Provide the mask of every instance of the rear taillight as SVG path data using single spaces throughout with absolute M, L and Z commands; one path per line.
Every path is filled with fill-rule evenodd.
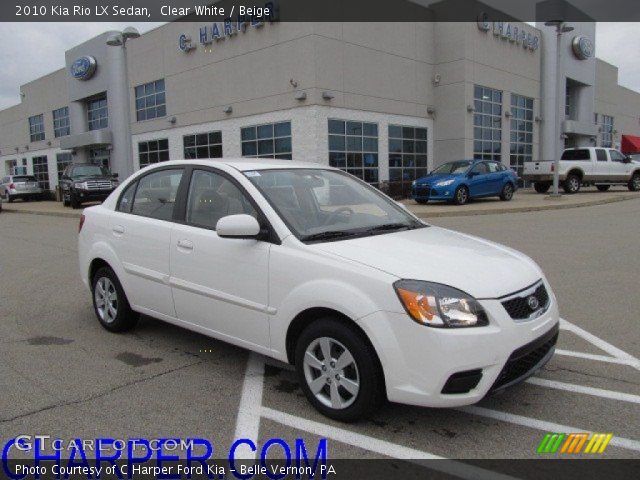
M 15 185 L 16 184 L 12 183 L 9 185 L 9 189 L 15 189 Z
M 78 229 L 78 234 L 81 231 L 85 221 L 85 216 L 83 213 L 80 217 L 80 219 Z

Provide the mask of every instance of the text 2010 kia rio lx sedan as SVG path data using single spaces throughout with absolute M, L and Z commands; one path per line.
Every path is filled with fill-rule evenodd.
M 450 407 L 475 403 L 491 391 L 503 388 L 530 376 L 552 356 L 558 333 L 559 315 L 556 300 L 540 268 L 524 254 L 488 241 L 426 224 L 374 188 L 347 173 L 319 165 L 281 160 L 223 160 L 173 160 L 142 169 L 119 186 L 102 205 L 86 208 L 80 222 L 79 255 L 81 277 L 91 291 L 97 319 L 107 329 L 118 333 L 134 326 L 139 313 L 148 315 L 295 365 L 304 392 L 314 407 L 329 417 L 346 421 L 364 416 L 383 400 L 432 407 Z

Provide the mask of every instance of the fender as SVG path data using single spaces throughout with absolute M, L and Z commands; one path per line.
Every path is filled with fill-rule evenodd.
M 307 282 L 296 287 L 287 295 L 277 307 L 277 312 L 272 318 L 271 324 L 272 354 L 280 360 L 287 362 L 286 341 L 286 333 L 291 323 L 299 313 L 311 308 L 326 308 L 334 310 L 353 320 L 357 324 L 362 327 L 359 322 L 360 319 L 378 310 L 379 303 L 374 297 L 353 285 L 337 279 L 324 278 Z M 336 292 L 340 292 L 339 298 L 349 298 L 349 302 L 340 301 Z
M 88 254 L 83 257 L 88 259 L 86 265 L 81 266 L 81 272 L 83 276 L 83 282 L 85 278 L 88 286 L 90 281 L 89 276 L 91 263 L 96 259 L 101 259 L 109 264 L 116 274 L 126 294 L 128 290 L 127 279 L 124 269 L 113 248 L 103 239 L 92 244 Z

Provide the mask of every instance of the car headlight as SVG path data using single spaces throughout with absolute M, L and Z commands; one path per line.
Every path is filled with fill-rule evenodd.
M 86 187 L 85 183 L 81 182 L 76 182 L 78 183 L 74 183 L 74 188 L 79 189 L 86 189 Z
M 454 181 L 453 179 L 448 179 L 450 180 L 446 180 L 438 182 L 435 186 L 436 186 L 442 187 L 450 185 L 455 182 Z
M 466 293 L 446 285 L 424 281 L 410 280 L 398 280 L 393 285 L 398 296 L 405 309 L 411 318 L 418 323 L 426 326 L 442 328 L 451 327 L 455 328 L 484 326 L 488 324 L 488 318 L 484 310 L 477 300 Z

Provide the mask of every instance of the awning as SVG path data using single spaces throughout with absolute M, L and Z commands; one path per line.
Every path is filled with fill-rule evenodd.
M 621 149 L 622 153 L 629 154 L 636 153 L 640 153 L 640 137 L 631 135 L 621 135 Z

